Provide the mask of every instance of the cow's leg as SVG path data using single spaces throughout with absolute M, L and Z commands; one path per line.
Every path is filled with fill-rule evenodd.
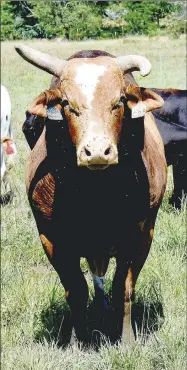
M 180 159 L 177 163 L 173 165 L 173 172 L 174 190 L 172 196 L 170 200 L 170 204 L 171 204 L 177 208 L 181 209 L 181 200 L 184 195 L 187 195 L 187 166 L 186 159 L 180 158 Z
M 84 343 L 88 342 L 88 337 L 86 325 L 86 313 L 88 297 L 88 289 L 86 281 L 80 267 L 80 258 L 77 258 L 72 255 L 70 257 L 68 245 L 62 253 L 62 246 L 57 245 L 53 245 L 49 239 L 44 233 L 40 233 L 40 237 L 45 251 L 51 263 L 57 272 L 60 278 L 62 284 L 65 290 L 66 299 L 70 307 L 72 315 L 73 326 L 74 326 L 76 335 L 78 340 L 84 342 Z
M 148 218 L 145 222 L 141 224 L 137 232 L 136 240 L 130 245 L 127 247 L 132 247 L 133 253 L 127 259 L 122 253 L 118 254 L 116 260 L 117 264 L 116 271 L 113 283 L 113 294 L 114 306 L 116 310 L 116 314 L 118 315 L 118 327 L 121 332 L 122 328 L 122 342 L 128 345 L 134 343 L 134 335 L 131 324 L 131 310 L 132 304 L 134 297 L 134 290 L 137 279 L 142 268 L 147 258 L 150 248 L 153 236 L 155 222 L 157 211 L 155 210 L 151 217 Z

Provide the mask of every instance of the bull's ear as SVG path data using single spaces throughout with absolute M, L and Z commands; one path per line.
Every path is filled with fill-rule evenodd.
M 42 93 L 29 105 L 28 110 L 29 113 L 35 115 L 45 118 L 47 117 L 47 107 L 52 106 L 53 106 L 60 108 L 61 107 L 60 104 L 62 100 L 62 96 L 60 90 L 58 89 L 54 90 L 50 89 L 51 90 L 47 90 Z
M 144 88 L 131 84 L 130 84 L 126 87 L 125 91 L 125 94 L 127 99 L 127 103 L 128 107 L 132 110 L 132 118 L 137 118 L 145 115 L 145 113 L 162 107 L 164 103 L 164 100 L 156 93 L 146 88 Z

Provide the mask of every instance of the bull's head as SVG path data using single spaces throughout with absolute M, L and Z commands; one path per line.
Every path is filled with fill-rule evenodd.
M 123 100 L 125 99 L 129 108 L 132 109 L 136 116 L 144 114 L 163 105 L 163 100 L 155 93 L 147 89 L 143 89 L 134 84 L 126 84 L 124 78 L 124 74 L 138 69 L 143 77 L 151 72 L 151 64 L 147 59 L 141 56 L 131 55 L 114 58 L 107 55 L 103 56 L 80 58 L 75 57 L 67 61 L 58 59 L 25 46 L 19 46 L 15 49 L 26 60 L 37 67 L 44 70 L 60 79 L 60 84 L 58 89 L 46 91 L 36 98 L 29 108 L 30 113 L 43 117 L 47 116 L 46 109 L 50 106 L 59 106 L 63 108 L 66 117 L 69 124 L 69 130 L 72 140 L 76 147 L 77 155 L 77 162 L 78 166 L 86 166 L 91 169 L 103 169 L 112 164 L 118 164 L 118 154 L 117 145 L 119 141 L 124 111 L 124 107 Z

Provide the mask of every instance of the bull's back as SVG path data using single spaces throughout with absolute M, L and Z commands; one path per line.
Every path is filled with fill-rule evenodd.
M 168 166 L 169 165 L 177 163 L 177 161 L 181 161 L 183 157 L 187 156 L 187 90 L 165 89 L 152 89 L 164 99 L 164 104 L 162 108 L 158 109 L 153 112 L 156 124 L 161 135 L 165 148 L 165 153 Z
M 179 129 L 179 131 L 181 127 L 187 131 L 187 90 L 167 89 L 151 89 L 159 95 L 164 99 L 164 104 L 161 108 L 154 111 L 153 114 L 157 120 L 157 118 L 158 117 L 159 118 L 167 123 L 176 125 Z

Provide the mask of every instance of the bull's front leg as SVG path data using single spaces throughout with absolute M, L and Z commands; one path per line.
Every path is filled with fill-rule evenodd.
M 135 233 L 136 237 L 134 241 L 128 245 L 129 250 L 132 250 L 132 254 L 128 255 L 127 259 L 124 254 L 119 253 L 116 257 L 116 263 L 117 265 L 113 283 L 113 303 L 115 310 L 117 318 L 117 322 L 118 332 L 122 334 L 121 338 L 123 343 L 128 345 L 132 345 L 135 340 L 131 322 L 131 311 L 132 305 L 134 298 L 134 290 L 137 279 L 142 268 L 147 258 L 150 248 L 153 236 L 155 220 L 157 211 L 155 211 L 153 215 L 146 220 L 145 222 L 141 223 Z
M 66 298 L 71 310 L 73 325 L 75 330 L 76 336 L 78 340 L 84 343 L 88 343 L 88 335 L 86 321 L 86 315 L 88 296 L 88 287 L 85 279 L 80 267 L 80 259 L 70 258 L 64 255 L 61 259 L 60 265 L 54 261 L 53 262 L 55 268 L 59 275 L 62 285 L 64 286 Z
M 114 336 L 115 340 L 120 338 L 122 332 L 122 341 L 127 344 L 131 344 L 134 340 L 134 335 L 131 324 L 131 307 L 133 298 L 134 290 L 134 285 L 132 279 L 131 269 L 129 260 L 126 260 L 124 256 L 118 254 L 116 257 L 116 270 L 113 282 L 112 296 L 113 306 L 115 313 L 115 317 L 113 329 L 115 335 Z
M 88 296 L 88 287 L 85 279 L 80 267 L 80 260 L 78 261 L 66 261 L 67 265 L 60 268 L 59 274 L 62 284 L 65 289 L 66 299 L 70 307 L 72 315 L 72 319 L 77 339 L 85 344 L 89 342 L 87 327 L 86 315 Z
M 54 199 L 58 198 L 57 189 L 55 194 L 55 182 L 53 177 L 50 173 L 39 181 L 32 192 L 32 185 L 28 192 L 30 192 L 29 197 L 31 206 L 36 222 L 42 244 L 50 262 L 58 274 L 65 290 L 66 298 L 71 310 L 73 323 L 78 341 L 87 342 L 88 338 L 86 327 L 86 313 L 88 297 L 88 289 L 87 284 L 80 267 L 80 256 L 75 247 L 76 239 L 73 234 L 69 229 L 67 220 L 68 216 L 62 217 L 61 213 L 55 203 Z
M 75 331 L 77 339 L 82 342 L 88 343 L 88 337 L 86 321 L 86 315 L 88 296 L 88 289 L 86 281 L 80 267 L 80 258 L 75 257 L 69 253 L 70 249 L 66 246 L 67 253 L 64 249 L 62 253 L 62 246 L 56 245 L 51 242 L 49 237 L 47 237 L 45 233 L 40 233 L 40 237 L 45 251 L 51 263 L 57 272 L 60 278 L 62 284 L 65 290 L 66 299 L 70 307 L 71 311 L 73 324 Z

